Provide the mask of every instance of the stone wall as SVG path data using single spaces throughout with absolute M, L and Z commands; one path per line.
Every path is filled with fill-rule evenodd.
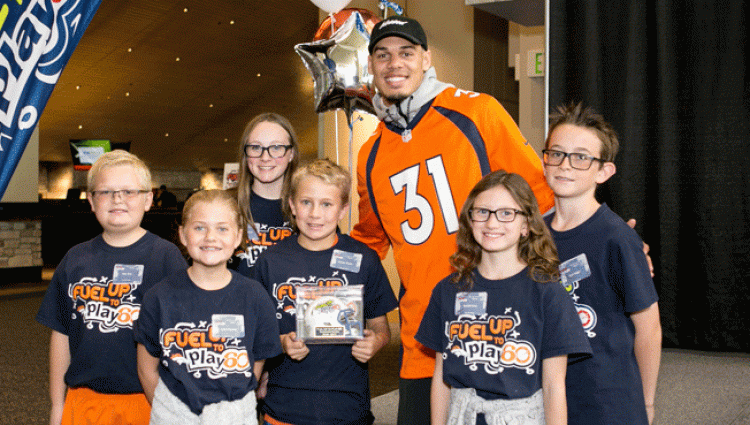
M 0 269 L 28 267 L 39 267 L 43 266 L 42 255 L 41 232 L 41 221 L 37 220 L 29 221 L 0 221 Z

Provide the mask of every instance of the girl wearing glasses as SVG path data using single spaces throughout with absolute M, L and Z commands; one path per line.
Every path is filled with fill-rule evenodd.
M 236 256 L 232 267 L 245 276 L 250 276 L 250 271 L 261 252 L 269 246 L 273 245 L 292 233 L 292 229 L 285 213 L 287 208 L 282 202 L 282 193 L 298 164 L 299 155 L 297 138 L 293 127 L 285 117 L 275 113 L 263 113 L 253 118 L 245 127 L 239 147 L 239 161 L 241 165 L 238 188 L 238 201 L 241 210 L 247 221 L 247 249 Z
M 460 213 L 457 240 L 458 250 L 449 260 L 456 271 L 435 286 L 416 338 L 420 343 L 436 351 L 436 362 L 431 393 L 432 424 L 496 424 L 505 423 L 557 425 L 567 423 L 565 388 L 565 373 L 569 358 L 578 360 L 590 356 L 591 350 L 572 301 L 559 282 L 557 251 L 539 212 L 539 207 L 530 186 L 518 175 L 499 170 L 484 177 L 471 191 Z

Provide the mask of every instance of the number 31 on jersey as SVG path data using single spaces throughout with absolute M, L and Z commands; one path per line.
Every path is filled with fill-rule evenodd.
M 407 219 L 401 223 L 401 228 L 404 239 L 407 243 L 414 245 L 422 244 L 430 237 L 435 221 L 435 210 L 437 206 L 431 205 L 427 198 L 417 192 L 421 164 L 416 164 L 390 177 L 390 183 L 395 195 L 404 192 L 405 198 L 404 213 L 415 209 L 420 214 L 421 222 L 416 228 L 412 228 Z M 455 233 L 458 229 L 458 216 L 442 158 L 442 156 L 436 156 L 426 161 L 426 169 L 432 180 L 439 204 L 438 214 L 442 219 L 448 234 Z

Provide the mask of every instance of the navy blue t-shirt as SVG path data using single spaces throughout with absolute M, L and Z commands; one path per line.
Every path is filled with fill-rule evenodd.
M 634 351 L 635 329 L 629 314 L 649 307 L 658 300 L 640 238 L 625 222 L 604 204 L 587 221 L 573 229 L 561 232 L 550 229 L 558 250 L 562 283 L 573 300 L 593 351 L 592 358 L 568 368 L 566 380 L 569 424 L 647 424 L 647 419 L 641 378 Z M 554 216 L 545 217 L 548 226 Z
M 257 380 L 253 373 L 254 362 L 276 356 L 281 353 L 278 327 L 274 315 L 274 306 L 259 284 L 233 271 L 231 281 L 222 289 L 207 291 L 195 285 L 185 270 L 157 284 L 145 296 L 140 318 L 135 329 L 137 341 L 142 344 L 153 357 L 160 358 L 159 376 L 169 390 L 189 407 L 192 412 L 199 415 L 207 404 L 241 399 L 257 387 Z
M 516 399 L 530 397 L 542 387 L 542 360 L 567 354 L 571 362 L 590 356 L 591 349 L 569 296 L 559 284 L 534 282 L 528 275 L 528 269 L 524 268 L 520 273 L 503 280 L 489 280 L 474 272 L 474 284 L 470 290 L 463 290 L 451 282 L 452 275 L 444 279 L 435 287 L 416 336 L 416 340 L 443 357 L 443 376 L 445 383 L 455 388 L 475 388 L 478 395 L 488 399 Z
M 252 227 L 248 224 L 247 233 L 248 237 L 246 241 L 247 247 L 245 251 L 241 251 L 233 257 L 231 267 L 244 276 L 250 277 L 252 268 L 262 252 L 292 234 L 292 228 L 290 223 L 284 219 L 281 199 L 267 199 L 259 196 L 251 191 L 250 202 L 250 208 L 256 227 Z
M 270 367 L 268 389 L 264 409 L 265 413 L 278 420 L 299 425 L 363 423 L 371 415 L 367 365 L 356 361 L 351 353 L 352 345 L 315 345 L 309 344 L 309 354 L 301 361 L 295 361 L 284 355 L 268 363 Z M 270 248 L 261 255 L 253 270 L 254 277 L 264 285 L 276 305 L 276 315 L 282 335 L 296 330 L 295 288 L 302 285 L 331 286 L 364 285 L 364 318 L 369 319 L 382 316 L 396 307 L 397 303 L 382 265 L 376 253 L 368 247 L 346 235 L 338 235 L 338 241 L 332 248 L 321 251 L 309 251 L 299 245 L 296 234 Z M 335 253 L 354 261 L 345 264 L 331 263 Z
M 178 248 L 173 244 L 149 232 L 132 245 L 125 247 L 113 247 L 106 243 L 101 235 L 71 248 L 57 267 L 36 318 L 39 323 L 68 336 L 71 361 L 64 379 L 69 387 L 85 387 L 104 394 L 123 394 L 143 392 L 137 373 L 136 350 L 133 327 L 141 308 L 141 302 L 146 291 L 165 277 L 186 269 L 187 265 Z

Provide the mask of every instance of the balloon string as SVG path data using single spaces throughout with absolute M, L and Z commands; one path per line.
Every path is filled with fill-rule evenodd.
M 349 141 L 348 164 L 350 173 L 354 174 L 353 153 L 354 148 L 353 143 L 353 126 L 355 121 L 363 121 L 363 118 L 361 116 L 357 116 L 356 120 L 353 120 L 353 112 L 351 112 L 348 119 L 349 133 Z M 353 230 L 352 213 L 353 207 L 352 202 L 350 202 L 349 209 L 349 231 L 351 234 L 352 228 Z
M 339 134 L 338 115 L 338 111 L 334 109 L 334 117 L 335 133 L 336 147 L 335 145 L 336 151 L 336 164 L 340 164 L 339 157 Z
M 353 116 L 353 112 L 350 112 L 350 116 L 348 120 L 349 132 L 349 140 L 348 147 L 349 145 L 348 154 L 349 156 L 348 161 L 349 171 L 351 175 L 353 169 L 352 166 L 353 137 L 353 123 L 351 117 Z M 353 208 L 352 206 L 352 202 L 350 202 L 349 209 L 349 233 L 351 233 L 353 227 L 352 222 L 352 212 Z
M 329 16 L 331 24 L 331 37 L 332 39 L 335 32 L 335 18 L 333 13 L 331 12 L 330 11 Z

